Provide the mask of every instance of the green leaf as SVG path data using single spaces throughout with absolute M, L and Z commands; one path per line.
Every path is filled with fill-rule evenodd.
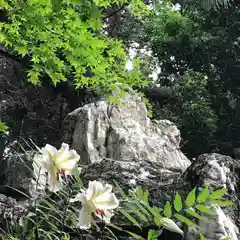
M 157 231 L 153 230 L 149 230 L 148 235 L 148 236 L 147 240 L 158 240 L 158 236 L 160 235 Z
M 55 85 L 60 81 L 64 81 L 70 77 L 74 79 L 76 87 L 92 87 L 94 91 L 102 87 L 102 93 L 109 93 L 110 86 L 118 83 L 122 84 L 118 92 L 118 96 L 112 97 L 111 101 L 115 103 L 121 102 L 120 98 L 125 96 L 127 87 L 131 88 L 135 86 L 141 86 L 147 82 L 142 78 L 139 68 L 129 72 L 125 71 L 125 66 L 127 57 L 124 44 L 120 41 L 101 33 L 104 28 L 102 18 L 105 13 L 104 7 L 114 5 L 123 5 L 129 2 L 125 0 L 118 0 L 114 1 L 106 0 L 84 1 L 74 0 L 69 1 L 65 0 L 60 1 L 54 0 L 29 0 L 27 5 L 23 1 L 15 0 L 0 0 L 0 4 L 1 8 L 9 8 L 7 23 L 0 23 L 0 42 L 7 46 L 11 46 L 12 49 L 23 56 L 29 53 L 31 60 L 30 68 L 28 74 L 30 82 L 35 84 L 40 82 L 40 76 L 49 76 L 52 81 Z M 139 11 L 147 6 L 140 0 L 135 0 L 131 2 L 131 6 L 135 6 Z
M 145 208 L 147 206 L 145 204 L 141 204 L 141 202 L 139 203 L 138 201 L 136 204 L 141 211 L 146 215 L 149 220 L 151 220 L 152 216 L 150 213 L 151 211 L 149 209 L 151 207 L 146 208 L 148 209 Z
M 26 47 L 24 46 L 15 46 L 15 49 L 18 53 L 19 54 L 23 57 L 28 53 L 28 51 Z
M 196 193 L 196 186 L 188 195 L 185 201 L 185 203 L 188 208 L 193 206 L 195 202 L 196 198 L 195 191 Z
M 169 218 L 172 216 L 172 210 L 171 205 L 168 201 L 164 206 L 164 215 Z
M 207 218 L 205 218 L 200 215 L 195 211 L 192 209 L 187 209 L 186 212 L 190 215 L 201 220 L 207 220 Z
M 111 229 L 107 227 L 103 228 L 108 231 L 111 235 L 111 237 L 112 235 L 114 239 L 117 240 L 119 239 L 117 237 Z
M 203 233 L 199 233 L 200 235 L 200 240 L 208 240 L 201 234 Z
M 0 32 L 0 42 L 3 42 L 3 44 L 6 40 L 6 35 L 4 33 Z
M 199 203 L 203 203 L 206 202 L 207 198 L 208 200 L 209 195 L 209 191 L 208 187 L 205 187 L 202 192 L 200 192 L 197 198 L 197 202 Z
M 182 203 L 181 196 L 178 194 L 180 193 L 176 193 L 176 195 L 174 201 L 174 207 L 177 212 L 181 211 L 182 209 Z
M 154 216 L 158 218 L 161 218 L 162 217 L 160 213 L 162 210 L 162 209 L 155 207 L 150 208 L 152 207 L 149 208 L 149 209 L 153 215 Z
M 216 214 L 215 211 L 214 211 L 203 205 L 198 204 L 194 207 L 197 209 L 201 212 L 204 213 L 211 215 L 215 215 Z
M 1 8 L 3 8 L 8 9 L 10 6 L 6 1 L 2 0 L 0 0 L 0 4 Z
M 37 71 L 33 70 L 29 70 L 27 76 L 29 77 L 29 81 L 34 84 L 39 84 L 40 80 L 39 82 L 39 73 Z
M 227 191 L 227 189 L 225 188 L 221 189 L 215 191 L 210 195 L 210 199 L 218 199 L 222 197 Z
M 143 199 L 146 204 L 149 205 L 149 199 L 148 201 L 149 193 L 147 189 L 145 192 L 144 190 L 144 194 Z
M 134 224 L 132 225 L 135 225 L 139 227 L 141 230 L 141 226 L 140 225 L 129 213 L 122 209 L 119 209 L 119 210 L 122 214 L 123 215 L 131 222 Z
M 216 204 L 220 206 L 220 207 L 224 207 L 233 205 L 233 202 L 230 200 L 216 200 L 218 199 L 214 200 L 216 199 L 208 201 L 209 204 Z
M 189 219 L 185 217 L 182 215 L 175 213 L 177 214 L 174 214 L 175 217 L 182 222 L 188 225 L 189 226 L 193 226 L 197 228 L 199 228 L 199 226 L 195 223 Z
M 127 233 L 136 239 L 141 240 L 145 240 L 143 237 L 132 232 L 128 231 L 127 232 Z
M 139 200 L 143 200 L 144 199 L 143 194 L 144 196 L 143 191 L 143 190 L 141 186 L 139 186 L 136 191 L 136 194 Z
M 0 132 L 6 133 L 8 128 L 4 123 L 0 121 Z
M 156 217 L 154 217 L 154 224 L 155 222 L 156 226 L 161 227 L 162 225 L 161 219 Z
M 137 208 L 136 206 L 132 206 L 131 209 L 131 211 L 139 217 L 141 221 L 146 222 L 148 222 L 148 218 L 144 215 L 146 214 L 141 213 Z
M 115 180 L 113 180 L 118 189 L 120 193 L 122 198 L 124 199 L 122 200 L 127 200 L 127 196 L 120 186 L 119 185 Z

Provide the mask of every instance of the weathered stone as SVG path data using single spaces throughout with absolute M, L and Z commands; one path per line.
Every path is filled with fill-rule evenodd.
M 65 121 L 65 126 L 67 126 L 65 137 L 65 142 L 69 143 L 81 156 L 81 163 L 83 168 L 81 177 L 86 186 L 89 180 L 97 180 L 114 184 L 114 180 L 120 185 L 123 190 L 135 189 L 137 186 L 141 186 L 150 192 L 150 202 L 156 206 L 163 206 L 167 201 L 171 201 L 175 191 L 178 191 L 182 196 L 186 196 L 186 189 L 189 189 L 188 183 L 181 180 L 181 175 L 191 163 L 180 150 L 180 133 L 176 126 L 171 122 L 167 120 L 151 121 L 147 116 L 147 110 L 145 104 L 138 98 L 128 100 L 128 105 L 114 106 L 110 105 L 105 101 L 100 101 L 93 104 L 89 104 L 77 109 L 68 115 Z M 181 239 L 181 236 L 175 236 L 173 240 Z M 119 215 L 114 221 L 121 222 Z
M 33 172 L 32 168 L 33 158 L 35 153 L 33 152 L 28 152 L 24 154 L 12 153 L 10 153 L 6 154 L 1 162 L 1 163 L 3 170 L 0 175 L 1 176 L 0 189 L 1 193 L 8 194 L 13 197 L 17 199 L 21 199 L 26 198 L 25 195 L 26 194 L 31 197 L 35 195 L 34 185 L 32 181 L 33 179 Z
M 200 155 L 196 162 L 193 163 L 188 169 L 186 177 L 188 181 L 189 181 L 195 186 L 209 186 L 214 188 L 218 188 L 227 187 L 231 191 L 235 191 L 233 192 L 239 191 L 239 183 L 238 176 L 240 172 L 240 162 L 228 156 L 223 155 L 215 153 L 210 154 L 204 154 Z
M 229 189 L 229 196 L 239 196 L 239 183 L 238 176 L 240 172 L 240 163 L 229 157 L 218 154 L 203 154 L 190 166 L 190 162 L 180 150 L 179 145 L 181 140 L 179 131 L 173 123 L 167 120 L 151 121 L 147 116 L 146 107 L 139 98 L 129 100 L 128 105 L 118 106 L 113 106 L 104 101 L 99 101 L 77 109 L 69 114 L 65 122 L 65 141 L 81 155 L 82 172 L 81 176 L 85 186 L 89 180 L 97 180 L 114 184 L 114 179 L 125 191 L 141 186 L 149 191 L 151 204 L 162 207 L 168 201 L 172 201 L 176 190 L 184 198 L 193 187 L 209 186 L 213 189 L 225 187 Z M 11 154 L 5 157 L 4 172 L 0 179 L 2 184 L 9 185 L 28 194 L 33 195 L 32 188 L 32 174 L 28 167 L 32 162 L 33 156 Z M 220 208 L 216 207 L 217 215 L 210 218 L 210 222 L 198 222 L 201 232 L 210 240 L 217 240 L 221 237 L 230 237 L 234 240 L 239 238 L 236 225 L 238 217 L 234 218 L 235 212 L 229 208 L 225 214 Z M 0 194 L 0 216 L 6 214 L 5 219 L 15 219 L 15 213 L 11 215 L 12 211 L 16 211 L 16 219 L 26 213 L 27 209 L 19 202 Z M 199 240 L 199 234 L 189 228 L 185 233 L 185 240 Z M 123 219 L 116 215 L 112 222 L 119 224 Z M 168 239 L 178 240 L 182 237 L 178 235 Z
M 120 161 L 132 162 L 139 161 L 149 161 L 161 164 L 162 168 L 172 169 L 179 169 L 183 170 L 190 165 L 190 162 L 179 149 L 180 139 L 180 133 L 176 126 L 171 122 L 167 120 L 151 121 L 147 116 L 147 110 L 145 104 L 138 98 L 128 101 L 127 105 L 119 106 L 110 105 L 104 101 L 100 101 L 77 109 L 68 115 L 66 122 L 68 129 L 65 136 L 65 141 L 81 155 L 81 164 L 87 164 L 100 161 L 105 157 Z
M 28 214 L 30 205 L 28 201 L 18 202 L 14 198 L 8 197 L 2 194 L 0 194 L 0 229 L 7 229 L 7 225 L 9 228 L 9 224 L 21 224 L 23 217 L 27 215 Z
M 232 240 L 238 240 L 239 238 L 239 231 L 237 227 L 228 214 L 229 213 L 224 213 L 224 211 L 219 207 L 215 206 L 216 215 L 212 216 L 208 216 L 208 221 L 199 221 L 198 224 L 200 228 L 199 229 L 204 236 L 205 236 L 207 240 L 213 240 L 226 239 L 230 238 Z M 194 240 L 199 239 L 199 233 L 195 231 L 197 230 L 190 227 L 188 231 L 186 234 L 186 240 Z
M 186 175 L 188 181 L 194 186 L 201 186 L 199 187 L 209 186 L 213 190 L 221 188 L 227 188 L 229 196 L 234 199 L 239 193 L 239 181 L 240 163 L 228 156 L 213 153 L 211 154 L 204 154 L 200 155 L 196 162 L 193 163 L 189 168 Z M 239 231 L 236 225 L 239 220 L 239 213 L 233 208 L 227 208 L 225 213 L 220 207 L 215 207 L 216 212 L 216 216 L 209 217 L 209 222 L 199 221 L 198 223 L 200 227 L 200 231 L 210 240 L 217 240 L 221 238 L 231 238 L 232 240 L 236 240 L 240 238 Z M 186 240 L 193 240 L 197 239 L 198 234 L 191 229 L 190 228 L 187 234 Z

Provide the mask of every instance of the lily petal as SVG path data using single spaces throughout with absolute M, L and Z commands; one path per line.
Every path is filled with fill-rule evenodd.
M 53 161 L 56 157 L 57 155 L 57 149 L 54 147 L 48 144 L 47 143 L 45 147 L 41 149 L 41 151 L 43 155 L 43 156 L 47 157 L 51 160 Z
M 95 180 L 92 182 L 90 183 L 93 184 L 94 192 L 94 198 L 95 198 L 103 194 L 103 193 L 110 194 L 112 190 L 112 186 L 110 184 L 106 184 L 104 187 L 102 183 Z
M 59 157 L 58 156 L 56 164 L 58 165 L 59 169 L 72 170 L 75 166 L 79 160 L 80 158 L 80 157 L 76 152 L 75 150 L 69 150 L 71 151 L 67 151 L 69 152 L 61 156 L 61 158 Z
M 78 226 L 82 229 L 89 229 L 91 226 L 91 212 L 87 210 L 89 209 L 83 207 L 80 211 L 79 216 L 79 221 Z
M 65 143 L 63 143 L 62 142 L 61 147 L 58 151 L 58 154 L 64 154 L 69 151 L 69 145 Z
M 95 215 L 107 223 L 110 223 L 110 221 L 113 215 L 114 215 L 112 210 L 104 210 L 104 214 L 102 215 L 95 212 Z
M 70 199 L 70 202 L 74 202 L 79 201 L 83 203 L 85 202 L 86 197 L 84 195 L 86 194 L 82 193 L 78 193 L 75 197 L 76 198 Z
M 56 193 L 56 192 L 61 190 L 62 186 L 62 183 L 59 181 L 57 181 L 56 173 L 55 172 L 53 173 L 48 173 L 48 179 L 49 191 Z
M 62 142 L 61 147 L 57 152 L 57 157 L 60 161 L 67 158 L 68 160 L 69 156 L 69 145 L 65 143 L 63 143 Z
M 115 195 L 116 194 L 103 193 L 105 194 L 100 195 L 94 199 L 94 206 L 95 204 L 96 208 L 103 209 L 114 209 L 118 207 L 119 206 L 119 202 Z
M 104 194 L 111 194 L 112 190 L 112 186 L 109 184 L 105 184 L 105 186 L 104 186 L 100 183 L 102 185 L 98 185 L 96 188 L 96 192 L 94 196 L 96 198 L 101 195 Z
M 95 182 L 97 181 L 89 181 L 88 190 L 87 188 L 86 195 L 86 199 L 89 200 L 92 198 L 95 192 Z

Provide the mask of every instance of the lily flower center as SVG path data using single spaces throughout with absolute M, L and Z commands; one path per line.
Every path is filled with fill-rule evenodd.
M 56 174 L 57 180 L 58 182 L 60 179 L 60 175 L 65 175 L 65 170 L 62 169 L 60 170 L 61 169 L 57 170 Z
M 98 214 L 102 217 L 106 215 L 105 214 L 103 210 L 97 209 L 95 210 L 97 214 Z

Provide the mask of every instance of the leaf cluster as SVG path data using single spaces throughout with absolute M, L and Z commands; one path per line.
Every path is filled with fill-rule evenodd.
M 122 195 L 123 199 L 125 199 L 123 207 L 119 210 L 132 224 L 141 228 L 146 225 L 159 227 L 159 229 L 166 228 L 168 229 L 166 225 L 165 227 L 160 219 L 167 218 L 172 219 L 176 222 L 190 226 L 194 227 L 199 230 L 199 225 L 198 227 L 197 221 L 208 221 L 208 216 L 217 214 L 212 206 L 216 205 L 222 207 L 233 205 L 231 200 L 227 200 L 224 196 L 227 190 L 225 188 L 210 192 L 207 186 L 198 194 L 196 194 L 196 188 L 189 192 L 185 200 L 177 192 L 174 198 L 173 203 L 168 202 L 161 208 L 155 206 L 151 206 L 149 202 L 149 194 L 148 190 L 143 191 L 142 187 L 138 187 L 135 191 L 130 191 L 128 196 Z M 200 239 L 202 240 L 207 239 L 199 232 Z M 128 233 L 136 238 L 136 234 Z M 137 236 L 137 238 L 142 240 L 142 236 Z
M 6 132 L 8 128 L 4 123 L 0 121 L 0 133 L 3 132 L 1 133 L 6 133 Z
M 129 72 L 125 71 L 126 55 L 123 44 L 119 41 L 110 38 L 102 33 L 103 17 L 103 10 L 113 4 L 121 5 L 126 4 L 134 14 L 141 14 L 148 9 L 141 0 L 128 1 L 126 0 L 117 0 L 113 1 L 107 0 L 86 0 L 82 1 L 70 0 L 32 0 L 28 1 L 10 0 L 1 0 L 0 5 L 7 11 L 8 21 L 0 23 L 0 41 L 6 46 L 15 51 L 15 53 L 29 59 L 28 74 L 29 81 L 35 84 L 40 84 L 43 77 L 48 77 L 55 85 L 59 82 L 69 80 L 70 76 L 75 84 L 76 88 L 83 87 L 89 87 L 105 89 L 112 92 L 116 83 L 121 83 L 123 91 L 130 86 L 146 84 L 141 78 L 140 73 L 137 68 Z

